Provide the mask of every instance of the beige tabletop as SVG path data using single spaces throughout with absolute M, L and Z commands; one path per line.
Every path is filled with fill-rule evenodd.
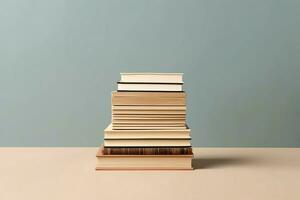
M 300 148 L 287 149 L 279 148 L 198 148 L 194 150 L 195 155 L 194 164 L 195 170 L 191 171 L 94 171 L 96 160 L 95 155 L 98 148 L 0 148 L 0 200 L 43 200 L 47 199 L 82 200 L 98 200 L 103 199 L 107 200 L 122 199 L 138 200 L 146 199 L 179 200 L 200 199 L 207 200 L 216 199 L 221 200 L 226 199 L 233 200 L 237 199 L 242 200 L 273 200 L 282 199 L 287 200 L 300 199 Z

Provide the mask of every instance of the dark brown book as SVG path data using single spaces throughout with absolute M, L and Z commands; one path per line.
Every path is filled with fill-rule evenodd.
M 143 147 L 138 148 L 134 147 L 125 148 L 127 147 L 104 147 L 103 151 L 104 155 L 191 155 L 193 154 L 192 149 L 191 147 L 178 147 L 174 148 L 168 147 L 156 147 L 158 148 L 152 147 L 154 148 L 149 147 L 141 148 Z

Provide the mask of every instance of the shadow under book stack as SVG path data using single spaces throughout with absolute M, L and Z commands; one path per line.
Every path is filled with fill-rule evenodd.
M 112 122 L 104 131 L 104 145 L 100 147 L 97 156 L 97 170 L 132 170 L 189 170 L 193 168 L 191 164 L 193 155 L 191 144 L 190 130 L 186 124 L 186 94 L 183 90 L 183 74 L 179 73 L 121 73 L 121 80 L 118 84 L 118 91 L 112 91 Z

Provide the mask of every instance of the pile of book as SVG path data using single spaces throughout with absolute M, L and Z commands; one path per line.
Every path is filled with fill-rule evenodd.
M 98 149 L 96 170 L 140 169 L 176 169 L 180 170 L 185 169 L 193 169 L 191 164 L 193 155 L 191 144 L 190 130 L 186 124 L 186 94 L 183 90 L 183 74 L 179 73 L 121 73 L 121 80 L 118 84 L 118 91 L 112 91 L 112 122 L 104 131 L 104 144 Z

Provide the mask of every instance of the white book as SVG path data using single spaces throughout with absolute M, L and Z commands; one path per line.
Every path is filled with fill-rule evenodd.
M 150 139 L 148 138 L 156 139 L 160 138 L 161 139 L 190 139 L 190 131 L 191 130 L 186 127 L 182 130 L 168 130 L 170 129 L 164 130 L 116 130 L 112 129 L 112 124 L 110 124 L 104 131 L 104 139 Z
M 159 139 L 155 140 L 149 139 L 105 139 L 104 142 L 104 146 L 107 147 L 167 147 L 165 146 L 172 147 L 189 147 L 191 146 L 191 142 L 190 139 Z
M 121 73 L 121 82 L 129 82 L 148 83 L 183 83 L 183 73 Z
M 130 83 L 118 82 L 118 91 L 167 91 L 178 92 L 183 91 L 183 86 L 181 83 L 177 84 L 155 83 L 156 84 L 146 83 Z

